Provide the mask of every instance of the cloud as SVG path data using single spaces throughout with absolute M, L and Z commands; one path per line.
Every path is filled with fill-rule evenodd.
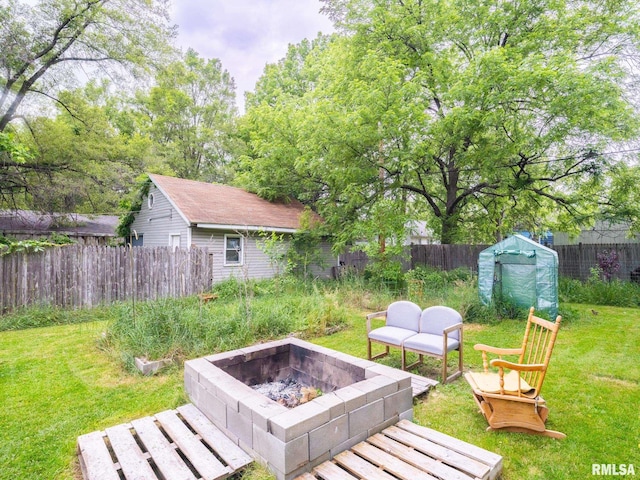
M 219 58 L 223 68 L 230 72 L 236 83 L 239 107 L 243 108 L 244 92 L 253 90 L 267 63 L 273 63 L 284 57 L 289 44 L 296 44 L 305 38 L 314 39 L 319 32 L 328 33 L 333 32 L 333 25 L 327 17 L 319 13 L 321 6 L 320 0 L 176 0 L 172 7 L 172 19 L 179 27 L 178 45 L 183 49 L 192 48 L 205 58 Z

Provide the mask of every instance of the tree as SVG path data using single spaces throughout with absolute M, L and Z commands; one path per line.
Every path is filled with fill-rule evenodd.
M 295 148 L 302 153 L 294 164 L 299 176 L 311 173 L 328 187 L 317 208 L 337 227 L 345 218 L 367 220 L 366 209 L 388 199 L 400 199 L 388 216 L 424 217 L 443 243 L 466 241 L 487 241 L 518 228 L 539 228 L 580 222 L 595 212 L 595 197 L 613 159 L 604 153 L 618 142 L 636 138 L 637 117 L 625 86 L 633 71 L 624 64 L 637 56 L 639 15 L 637 3 L 627 0 L 604 2 L 508 2 L 457 0 L 447 3 L 419 0 L 325 0 L 325 5 L 346 36 L 332 44 L 318 61 L 324 66 L 315 85 L 298 103 L 296 123 L 287 133 L 295 132 Z M 275 142 L 257 134 L 253 138 L 272 146 Z
M 227 71 L 222 69 L 220 61 L 216 59 L 207 60 L 200 58 L 194 50 L 189 49 L 182 60 L 171 64 L 160 71 L 156 79 L 157 85 L 153 87 L 148 95 L 141 95 L 140 102 L 147 117 L 147 130 L 156 143 L 155 151 L 178 177 L 208 181 L 225 181 L 229 178 L 228 166 L 231 148 L 231 133 L 236 115 L 234 82 Z
M 13 206 L 51 212 L 105 213 L 118 211 L 121 198 L 130 191 L 139 172 L 147 170 L 151 141 L 135 132 L 117 128 L 125 113 L 116 98 L 108 96 L 109 82 L 90 82 L 81 89 L 59 93 L 60 97 L 66 108 L 60 107 L 56 117 L 39 117 L 30 121 L 29 128 L 18 129 L 16 133 L 31 153 L 31 163 L 39 168 L 30 168 L 22 171 L 23 194 L 19 198 L 14 195 L 12 201 Z
M 0 5 L 0 18 L 4 26 L 1 32 L 0 43 L 4 46 L 0 55 L 1 88 L 0 93 L 0 131 L 4 131 L 7 126 L 18 114 L 21 104 L 30 95 L 39 95 L 57 100 L 55 96 L 62 76 L 73 76 L 73 67 L 79 65 L 93 65 L 97 68 L 107 68 L 111 63 L 133 69 L 148 66 L 170 51 L 166 41 L 174 34 L 168 25 L 167 8 L 164 1 L 128 0 L 41 0 L 33 7 L 15 0 L 1 0 Z
M 598 218 L 609 222 L 613 224 L 617 223 L 621 223 L 629 225 L 630 233 L 635 234 L 640 234 L 640 166 L 630 166 L 624 163 L 619 163 L 612 171 L 607 183 L 607 187 L 601 200 L 601 207 L 598 213 Z
M 164 63 L 173 50 L 168 44 L 174 32 L 168 21 L 166 0 L 40 0 L 35 4 L 13 0 L 0 0 L 0 97 L 0 132 L 16 132 L 15 119 L 26 121 L 36 105 L 42 112 L 44 103 L 36 104 L 37 99 L 52 102 L 76 117 L 81 118 L 68 102 L 69 97 L 59 94 L 77 84 L 79 76 L 98 77 L 106 73 L 115 78 L 125 73 L 136 75 L 159 63 Z M 17 157 L 10 151 L 4 150 L 0 173 L 0 195 L 5 198 L 32 188 L 27 182 L 31 173 L 54 173 L 59 167 L 58 163 L 45 164 L 23 157 Z
M 236 181 L 261 196 L 272 200 L 294 197 L 306 205 L 317 208 L 316 201 L 326 193 L 327 186 L 321 177 L 321 172 L 315 172 L 305 166 L 309 150 L 305 148 L 302 127 L 306 122 L 307 112 L 303 106 L 307 94 L 314 89 L 320 72 L 309 59 L 322 55 L 330 41 L 330 37 L 320 35 L 313 42 L 305 39 L 298 44 L 289 46 L 286 56 L 276 64 L 268 64 L 256 85 L 255 93 L 247 93 L 245 105 L 248 110 L 239 122 L 238 134 L 244 142 L 244 149 L 239 156 Z

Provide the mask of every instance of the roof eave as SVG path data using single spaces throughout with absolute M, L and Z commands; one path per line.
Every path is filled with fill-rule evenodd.
M 217 224 L 207 223 L 197 223 L 194 225 L 198 228 L 213 230 L 231 230 L 241 232 L 262 232 L 289 233 L 293 233 L 297 232 L 297 229 L 291 228 L 266 226 L 244 225 Z

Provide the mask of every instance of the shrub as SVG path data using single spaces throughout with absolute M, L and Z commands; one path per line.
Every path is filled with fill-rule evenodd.
M 368 264 L 365 269 L 364 278 L 369 281 L 369 283 L 378 288 L 385 288 L 395 292 L 401 291 L 405 284 L 405 276 L 402 270 L 402 264 L 398 261 L 376 261 Z
M 468 268 L 464 267 L 460 267 L 446 272 L 447 279 L 449 283 L 454 283 L 458 281 L 466 282 L 473 279 L 474 275 L 472 271 Z
M 440 270 L 429 266 L 420 266 L 408 271 L 405 275 L 406 281 L 415 280 L 421 281 L 430 288 L 443 288 L 457 282 L 467 282 L 473 278 L 473 273 L 469 268 L 460 267 L 453 270 L 447 271 Z
M 606 281 L 611 281 L 613 275 L 619 271 L 620 265 L 617 252 L 615 250 L 609 251 L 606 250 L 601 253 L 597 253 L 597 258 L 598 266 L 603 276 Z
M 435 290 L 442 290 L 447 284 L 447 280 L 446 273 L 441 271 L 423 268 L 419 268 L 408 272 L 407 279 L 415 280 L 422 283 L 424 289 Z

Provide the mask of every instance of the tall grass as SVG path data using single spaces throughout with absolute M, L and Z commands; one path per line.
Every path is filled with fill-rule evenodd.
M 467 272 L 420 272 L 420 288 L 402 292 L 379 285 L 374 290 L 364 277 L 348 276 L 336 282 L 313 282 L 286 276 L 267 281 L 245 281 L 229 280 L 216 285 L 213 292 L 217 299 L 204 304 L 196 297 L 181 299 L 167 299 L 137 304 L 135 309 L 130 305 L 121 305 L 116 311 L 115 318 L 109 324 L 102 341 L 102 347 L 109 351 L 129 368 L 134 369 L 134 357 L 185 359 L 238 348 L 254 343 L 291 335 L 306 338 L 319 336 L 338 331 L 346 325 L 350 316 L 362 316 L 363 312 L 384 310 L 391 302 L 400 298 L 409 298 L 424 307 L 436 304 L 447 304 L 464 312 L 475 300 L 477 296 L 473 277 Z
M 130 305 L 122 305 L 116 312 L 115 318 L 109 323 L 101 345 L 118 357 L 129 368 L 133 368 L 134 357 L 183 359 L 238 348 L 261 341 L 278 338 L 291 334 L 301 337 L 314 336 L 336 331 L 346 325 L 349 314 L 353 307 L 339 296 L 334 288 L 307 282 L 278 279 L 278 281 L 248 283 L 228 281 L 216 286 L 214 292 L 218 298 L 205 304 L 196 297 L 181 299 L 167 299 L 137 304 L 135 309 Z
M 564 278 L 560 278 L 559 287 L 559 297 L 561 302 L 588 303 L 598 305 L 602 305 L 626 307 L 636 307 L 640 306 L 640 284 L 629 282 L 624 282 L 616 279 L 609 281 L 598 280 L 592 279 L 585 282 L 573 279 Z

